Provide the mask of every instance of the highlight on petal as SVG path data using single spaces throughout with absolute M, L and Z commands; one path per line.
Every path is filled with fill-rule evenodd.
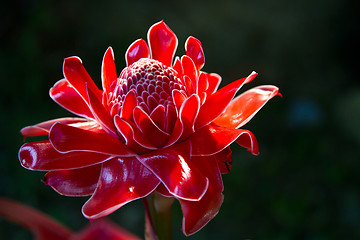
M 257 73 L 253 72 L 247 77 L 240 79 L 227 85 L 214 93 L 214 94 L 208 96 L 205 102 L 200 109 L 198 117 L 195 123 L 195 129 L 201 128 L 203 126 L 208 124 L 214 120 L 220 115 L 222 114 L 233 98 L 238 90 L 242 87 L 242 85 L 249 82 L 256 77 Z
M 239 145 L 246 148 L 254 155 L 258 155 L 259 153 L 258 144 L 256 139 L 252 132 L 248 131 L 249 130 L 244 130 L 244 132 L 240 135 L 236 141 Z
M 51 129 L 49 135 L 49 139 L 52 144 L 57 151 L 64 153 L 75 151 L 83 151 L 100 153 L 108 155 L 112 155 L 125 157 L 137 155 L 129 149 L 123 142 L 116 138 L 102 131 L 96 132 L 85 130 L 70 126 L 64 125 L 65 124 L 55 123 Z
M 171 66 L 174 55 L 178 44 L 178 40 L 176 36 L 172 30 L 162 21 L 161 21 L 151 26 L 148 32 L 148 41 L 150 48 L 152 58 L 161 62 L 167 66 Z
M 128 66 L 142 58 L 149 58 L 150 56 L 150 51 L 148 46 L 146 42 L 142 39 L 138 39 L 130 45 L 126 52 L 125 57 L 127 67 Z
M 137 156 L 137 159 L 149 169 L 154 174 L 158 177 L 172 195 L 178 198 L 190 201 L 199 201 L 203 196 L 208 188 L 209 181 L 193 164 L 190 158 L 190 151 L 188 143 L 177 144 L 167 148 L 157 150 L 157 151 Z
M 87 104 L 84 100 L 74 88 L 70 85 L 66 79 L 62 79 L 55 83 L 55 85 L 50 89 L 49 94 L 52 99 L 61 106 L 65 109 L 79 116 L 90 118 L 94 118 Z
M 191 36 L 186 40 L 185 45 L 186 55 L 190 57 L 193 61 L 195 64 L 198 71 L 200 71 L 203 66 L 204 66 L 205 62 L 205 58 L 204 53 L 201 42 L 197 39 Z
M 114 53 L 112 48 L 110 46 L 106 51 L 103 58 L 102 65 L 102 70 L 101 74 L 102 80 L 102 85 L 103 89 L 105 92 L 109 92 L 110 91 L 110 87 L 114 80 L 115 82 L 117 78 L 116 68 L 114 60 Z
M 135 158 L 129 158 L 123 159 L 119 158 L 115 158 L 104 163 L 101 170 L 100 177 L 97 188 L 91 198 L 84 204 L 82 211 L 85 217 L 89 219 L 96 219 L 107 215 L 111 213 L 127 203 L 134 200 L 145 197 L 157 188 L 160 182 L 154 175 Z
M 72 236 L 73 232 L 49 216 L 42 213 L 37 210 L 10 199 L 0 197 L 0 215 L 6 219 L 22 226 L 26 228 L 31 231 L 34 235 L 34 239 L 41 240 L 68 240 Z
M 218 88 L 220 84 L 222 79 L 221 76 L 215 73 L 209 73 L 211 74 L 205 73 L 207 77 L 208 81 L 208 87 L 206 91 L 207 95 L 210 95 L 214 93 Z
M 57 192 L 62 195 L 69 196 L 87 196 L 93 194 L 96 188 L 100 174 L 101 164 L 97 164 L 92 166 L 76 169 L 70 170 L 66 170 L 50 171 L 45 175 L 43 180 L 45 184 L 50 186 Z
M 278 88 L 270 85 L 260 86 L 251 89 L 243 93 L 234 99 L 229 105 L 226 109 L 213 123 L 218 124 L 216 125 L 232 128 L 239 128 L 241 127 L 251 120 L 256 113 L 272 98 L 278 94 Z
M 31 170 L 39 170 L 44 171 L 59 170 L 74 169 L 93 165 L 101 163 L 106 161 L 112 156 L 92 152 L 88 152 L 80 151 L 67 153 L 63 154 L 55 150 L 49 141 L 39 141 L 37 142 L 27 143 L 22 146 L 19 151 L 18 157 L 21 164 L 24 168 Z
M 180 119 L 184 127 L 182 134 L 182 138 L 186 138 L 191 135 L 194 131 L 194 123 L 199 111 L 200 107 L 200 99 L 198 95 L 194 94 L 189 97 L 189 98 L 185 100 L 181 107 L 179 111 Z

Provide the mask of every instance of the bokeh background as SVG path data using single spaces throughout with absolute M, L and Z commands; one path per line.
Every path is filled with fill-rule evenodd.
M 199 1 L 82 1 L 9 0 L 1 2 L 0 13 L 0 116 L 0 196 L 15 199 L 47 213 L 74 230 L 78 230 L 89 222 L 81 216 L 80 208 L 87 198 L 72 198 L 60 196 L 41 182 L 44 173 L 25 170 L 20 165 L 17 158 L 17 151 L 24 141 L 18 131 L 23 127 L 49 119 L 71 115 L 49 99 L 48 90 L 58 80 L 62 78 L 62 58 L 74 55 L 80 56 L 86 68 L 100 87 L 100 67 L 103 54 L 108 46 L 113 46 L 118 72 L 125 66 L 124 54 L 130 43 L 139 38 L 146 38 L 147 29 L 162 18 L 178 36 L 179 44 L 177 55 L 184 55 L 184 42 L 190 34 L 201 40 L 206 57 L 205 71 L 219 73 L 223 78 L 223 85 L 246 75 L 255 69 L 260 75 L 243 90 L 259 85 L 270 84 L 278 86 L 283 96 L 274 98 L 245 127 L 253 132 L 259 141 L 260 155 L 255 157 L 241 147 L 233 146 L 233 165 L 231 173 L 223 176 L 225 187 L 225 201 L 217 217 L 198 233 L 187 239 L 302 239 L 315 240 L 338 239 L 360 239 L 360 85 L 356 69 L 359 64 L 359 28 L 358 13 L 354 5 L 345 0 L 286 0 Z M 139 236 L 143 236 L 144 214 L 141 200 L 127 205 L 111 215 L 112 219 Z M 20 227 L 0 218 L 0 239 L 31 239 L 31 234 Z M 181 232 L 181 214 L 179 204 L 174 204 L 174 239 L 185 239 Z

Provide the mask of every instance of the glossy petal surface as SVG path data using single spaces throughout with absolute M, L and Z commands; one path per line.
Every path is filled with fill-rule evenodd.
M 115 66 L 113 49 L 110 46 L 105 53 L 103 58 L 102 67 L 102 74 L 101 72 L 102 80 L 102 85 L 103 89 L 105 92 L 109 92 L 111 84 L 117 79 L 116 66 Z
M 247 91 L 240 95 L 232 101 L 226 109 L 224 113 L 219 116 L 214 122 L 216 125 L 232 128 L 239 128 L 246 124 L 270 99 L 278 94 L 278 87 L 267 85 L 269 86 L 261 86 L 253 88 Z
M 139 39 L 132 43 L 127 50 L 125 55 L 126 59 L 127 66 L 128 66 L 142 58 L 149 58 L 150 54 L 150 52 L 148 46 L 144 40 L 143 39 Z
M 85 216 L 90 219 L 95 219 L 109 214 L 129 202 L 146 196 L 156 188 L 160 182 L 156 177 L 139 162 L 134 158 L 120 159 L 122 158 L 113 158 L 113 159 L 103 164 L 97 189 L 90 199 L 84 204 L 82 211 Z
M 186 55 L 188 55 L 194 62 L 198 71 L 204 66 L 205 62 L 205 58 L 204 53 L 201 42 L 197 39 L 191 36 L 187 39 L 187 40 L 185 44 Z

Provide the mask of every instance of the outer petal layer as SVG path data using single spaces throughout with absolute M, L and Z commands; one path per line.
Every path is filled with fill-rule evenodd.
M 139 162 L 134 158 L 120 159 L 122 158 L 115 158 L 103 164 L 97 189 L 89 200 L 85 204 L 82 209 L 84 216 L 90 219 L 95 219 L 109 214 L 116 210 L 127 203 L 134 200 L 145 197 L 153 191 L 157 187 L 160 182 L 156 177 Z
M 127 66 L 129 66 L 133 63 L 137 61 L 142 58 L 149 58 L 150 56 L 150 54 L 148 46 L 144 40 L 143 39 L 139 39 L 132 43 L 127 50 L 125 55 L 126 59 Z
M 216 125 L 232 128 L 239 128 L 246 124 L 270 99 L 278 94 L 278 88 L 274 86 L 266 85 L 268 86 L 259 86 L 251 89 L 247 91 L 240 95 L 232 101 L 226 109 L 224 113 L 219 116 L 214 122 Z
M 110 46 L 105 53 L 102 64 L 102 83 L 103 89 L 105 92 L 109 92 L 110 91 L 110 87 L 113 81 L 116 81 L 117 77 L 116 68 L 114 60 L 114 55 L 113 50 Z

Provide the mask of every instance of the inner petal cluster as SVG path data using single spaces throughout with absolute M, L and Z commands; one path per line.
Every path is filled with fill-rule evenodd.
M 115 83 L 112 92 L 109 93 L 109 98 L 108 107 L 112 108 L 111 114 L 113 115 L 118 114 L 123 104 L 125 97 L 128 92 L 133 90 L 137 97 L 138 106 L 140 106 L 144 111 L 150 115 L 157 106 L 162 105 L 166 108 L 170 105 L 174 106 L 172 96 L 172 92 L 175 88 L 186 95 L 185 86 L 182 80 L 176 76 L 177 74 L 175 70 L 166 66 L 157 60 L 146 58 L 142 58 L 124 69 Z

